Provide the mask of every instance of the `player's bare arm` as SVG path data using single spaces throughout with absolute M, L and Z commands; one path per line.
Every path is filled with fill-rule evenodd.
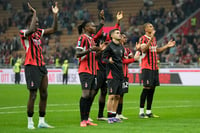
M 155 33 L 155 31 L 154 29 L 151 33 L 151 38 L 146 45 L 142 45 L 141 43 L 141 51 L 144 53 L 148 51 L 149 50 L 149 46 L 150 46 L 152 41 L 153 41 Z
M 172 40 L 170 40 L 167 44 L 162 47 L 158 48 L 157 49 L 157 53 L 160 53 L 164 51 L 169 48 L 174 47 L 176 42 Z
M 26 36 L 28 36 L 35 32 L 36 28 L 36 23 L 37 19 L 36 14 L 36 10 L 32 7 L 30 3 L 28 2 L 27 4 L 29 8 L 29 10 L 33 13 L 32 20 L 30 24 L 30 26 L 26 32 Z
M 52 6 L 52 10 L 54 19 L 53 26 L 50 28 L 44 30 L 44 34 L 50 34 L 54 33 L 57 29 L 57 23 L 58 19 L 57 21 L 57 15 L 59 11 L 58 4 L 58 2 L 55 2 L 55 6 Z

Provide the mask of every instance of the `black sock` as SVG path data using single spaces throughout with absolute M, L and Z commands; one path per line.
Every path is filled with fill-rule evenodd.
M 140 108 L 144 108 L 146 98 L 148 93 L 148 89 L 143 89 L 143 90 L 140 97 Z
M 153 97 L 155 89 L 150 89 L 148 90 L 147 101 L 147 110 L 151 110 L 152 103 L 153 101 Z
M 105 102 L 99 102 L 99 107 L 98 118 L 99 118 L 103 117 L 103 113 L 105 105 Z
M 34 112 L 27 112 L 28 117 L 33 117 Z
M 107 117 L 109 118 L 113 117 L 112 114 L 112 112 L 107 112 Z
M 121 114 L 122 112 L 123 104 L 120 103 L 119 105 L 118 103 L 117 114 Z
M 116 113 L 112 113 L 112 117 L 116 117 Z
M 40 117 L 44 117 L 46 113 L 41 111 L 39 111 L 39 115 Z
M 87 100 L 86 107 L 87 105 L 86 110 L 86 115 L 85 119 L 88 120 L 90 112 L 91 107 L 93 100 L 92 98 L 87 98 Z
M 80 99 L 80 109 L 81 121 L 85 120 L 86 110 L 87 99 L 82 97 Z

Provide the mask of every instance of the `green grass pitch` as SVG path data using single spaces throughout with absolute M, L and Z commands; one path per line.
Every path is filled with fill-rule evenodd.
M 122 132 L 131 133 L 190 133 L 200 133 L 200 87 L 182 86 L 165 86 L 157 87 L 154 98 L 153 106 L 152 110 L 155 114 L 160 115 L 160 118 L 145 119 L 141 119 L 138 117 L 139 105 L 139 99 L 142 86 L 137 86 L 131 85 L 129 89 L 129 93 L 125 95 L 124 99 L 124 103 L 123 114 L 129 118 L 128 120 L 125 120 L 121 123 L 108 124 L 107 122 L 99 121 L 96 120 L 98 108 L 98 101 L 99 93 L 96 97 L 92 107 L 90 117 L 94 119 L 94 122 L 99 125 L 96 127 L 90 126 L 83 128 L 79 126 L 80 122 L 79 107 L 79 101 L 81 94 L 81 90 L 80 85 L 49 85 L 48 89 L 49 91 L 47 111 L 46 120 L 49 124 L 56 127 L 53 129 L 43 129 L 27 130 L 27 124 L 26 107 L 28 96 L 28 92 L 25 85 L 0 85 L 0 133 L 61 133 L 124 133 Z M 35 111 L 34 118 L 35 126 L 37 126 L 38 120 L 38 104 L 39 94 L 37 100 L 35 104 Z M 104 114 L 106 117 L 106 108 Z

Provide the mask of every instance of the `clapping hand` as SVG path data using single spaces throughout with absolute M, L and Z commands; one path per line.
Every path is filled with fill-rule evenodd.
M 55 14 L 57 14 L 59 10 L 58 5 L 57 7 L 58 2 L 55 2 L 55 6 L 56 7 L 52 6 L 52 12 Z

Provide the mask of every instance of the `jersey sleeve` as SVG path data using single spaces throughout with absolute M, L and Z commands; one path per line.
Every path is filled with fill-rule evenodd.
M 44 29 L 39 29 L 38 27 L 37 31 L 38 37 L 41 38 L 42 38 L 44 33 Z
M 25 38 L 26 37 L 25 32 L 28 30 L 20 30 L 19 32 L 20 38 Z
M 122 58 L 122 63 L 125 64 L 129 64 L 134 62 L 136 60 L 133 58 L 128 59 Z
M 114 27 L 115 28 L 119 29 L 120 27 L 120 26 L 117 22 Z
M 76 47 L 76 49 L 80 49 L 83 50 L 85 45 L 85 38 L 82 36 L 81 35 L 78 39 Z
M 35 33 L 37 33 L 37 37 L 40 38 L 42 38 L 44 33 L 44 29 L 39 29 L 39 27 Z M 26 32 L 29 30 L 20 30 L 20 32 L 19 33 L 21 38 L 27 38 L 28 36 L 27 37 Z
M 97 31 L 93 38 L 94 41 L 96 42 L 102 35 L 103 29 L 103 25 L 105 24 L 100 23 L 100 24 L 97 29 Z

